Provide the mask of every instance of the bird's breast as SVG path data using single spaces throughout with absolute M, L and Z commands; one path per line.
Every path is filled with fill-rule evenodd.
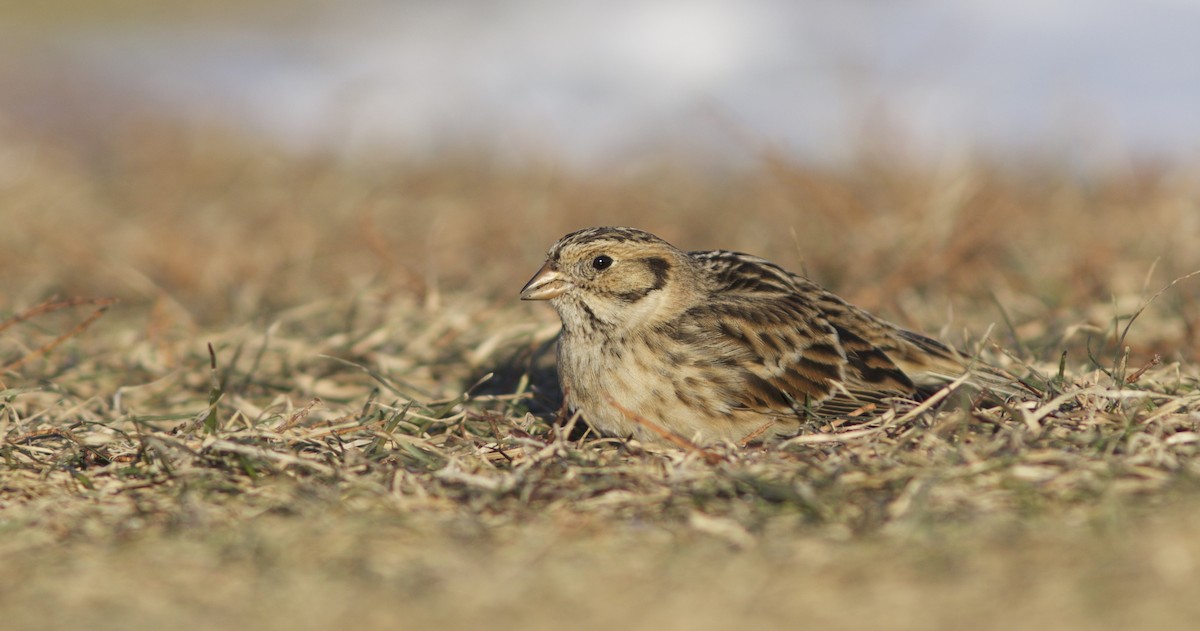
M 646 427 L 651 424 L 688 438 L 701 434 L 711 437 L 742 436 L 752 430 L 736 419 L 729 396 L 737 381 L 733 375 L 716 373 L 710 362 L 695 348 L 680 344 L 664 336 L 645 335 L 630 337 L 583 336 L 564 330 L 558 346 L 559 377 L 567 401 L 572 410 L 580 413 L 588 424 L 605 435 L 651 437 L 656 433 Z

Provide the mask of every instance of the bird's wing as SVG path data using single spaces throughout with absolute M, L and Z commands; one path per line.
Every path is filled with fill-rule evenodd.
M 948 345 L 919 333 L 900 328 L 848 303 L 805 278 L 795 277 L 800 290 L 815 296 L 821 310 L 834 325 L 845 345 L 853 365 L 855 355 L 863 359 L 863 365 L 855 365 L 851 381 L 857 376 L 868 385 L 886 385 L 885 381 L 875 380 L 874 366 L 883 365 L 886 374 L 895 367 L 905 376 L 920 395 L 929 395 L 965 374 L 970 373 L 965 385 L 969 388 L 985 393 L 990 400 L 1001 401 L 1011 397 L 1028 396 L 1032 391 L 1014 376 L 1001 369 L 972 359 Z
M 724 251 L 690 253 L 709 273 L 712 300 L 695 308 L 681 320 L 681 332 L 690 344 L 707 345 L 713 355 L 740 369 L 744 377 L 743 391 L 731 393 L 742 407 L 775 412 L 820 408 L 820 414 L 845 414 L 889 397 L 914 395 L 916 387 L 890 354 L 903 348 L 901 344 L 884 344 L 892 338 L 873 316 L 848 304 L 813 283 L 757 257 Z

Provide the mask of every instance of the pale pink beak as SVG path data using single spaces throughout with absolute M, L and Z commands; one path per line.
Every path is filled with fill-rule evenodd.
M 519 297 L 523 300 L 548 300 L 558 297 L 567 290 L 567 283 L 559 272 L 552 268 L 548 260 L 522 289 Z

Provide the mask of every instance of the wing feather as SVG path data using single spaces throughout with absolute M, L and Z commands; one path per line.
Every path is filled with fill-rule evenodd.
M 915 385 L 888 352 L 899 348 L 894 330 L 864 311 L 855 308 L 807 279 L 794 275 L 758 257 L 727 251 L 690 253 L 707 270 L 715 285 L 711 290 L 713 302 L 694 309 L 687 319 L 695 327 L 687 333 L 689 343 L 700 344 L 717 335 L 715 344 L 738 359 L 733 363 L 743 371 L 746 388 L 729 394 L 741 406 L 777 413 L 794 413 L 819 407 L 822 414 L 843 414 L 890 397 L 915 395 Z

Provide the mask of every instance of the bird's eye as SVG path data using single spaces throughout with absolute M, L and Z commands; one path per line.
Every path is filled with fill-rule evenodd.
M 601 255 L 594 258 L 591 263 L 592 267 L 597 270 L 604 270 L 610 267 L 614 262 L 612 258 L 606 255 Z

